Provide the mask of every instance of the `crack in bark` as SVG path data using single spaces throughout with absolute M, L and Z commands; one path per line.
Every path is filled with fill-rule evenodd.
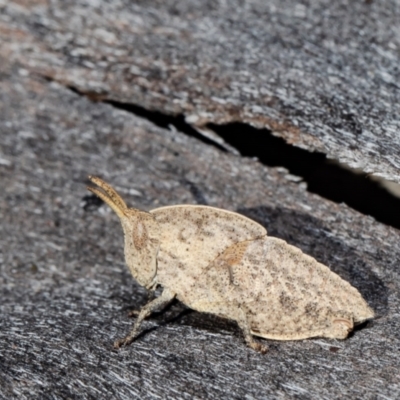
M 286 143 L 284 139 L 276 137 L 268 129 L 257 129 L 243 123 L 231 123 L 224 125 L 208 124 L 205 128 L 222 138 L 220 143 L 201 133 L 190 124 L 186 122 L 184 114 L 170 115 L 158 111 L 150 110 L 135 104 L 121 102 L 107 98 L 107 96 L 96 93 L 86 93 L 79 90 L 75 87 L 58 82 L 80 96 L 83 96 L 94 102 L 101 102 L 148 120 L 157 126 L 165 129 L 174 129 L 214 147 L 223 152 L 230 152 L 239 156 L 257 158 L 261 164 L 271 167 L 284 167 L 292 176 L 288 179 L 306 183 L 308 191 L 337 203 L 345 203 L 352 208 L 363 214 L 372 216 L 378 221 L 387 225 L 400 229 L 400 199 L 390 193 L 379 183 L 370 179 L 368 174 L 345 168 L 336 161 L 327 159 L 325 154 L 317 152 L 311 152 Z M 45 76 L 46 81 L 55 81 L 51 77 Z

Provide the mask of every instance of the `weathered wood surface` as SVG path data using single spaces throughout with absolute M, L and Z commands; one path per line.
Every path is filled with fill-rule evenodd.
M 201 129 L 207 122 L 224 123 L 238 120 L 260 128 L 267 127 L 290 143 L 312 150 L 318 150 L 333 158 L 371 173 L 400 183 L 400 69 L 400 5 L 398 1 L 334 1 L 300 2 L 291 0 L 221 1 L 152 0 L 148 1 L 115 0 L 111 2 L 91 1 L 1 0 L 0 33 L 5 41 L 11 36 L 10 54 L 21 63 L 21 67 L 74 87 L 96 98 L 117 100 L 164 112 L 184 114 L 190 123 Z
M 350 209 L 308 193 L 303 184 L 295 184 L 283 169 L 267 168 L 256 161 L 221 152 L 174 130 L 163 130 L 131 114 L 101 103 L 95 103 L 64 88 L 67 83 L 86 92 L 114 86 L 105 96 L 169 112 L 181 112 L 183 105 L 173 99 L 195 78 L 187 71 L 175 79 L 178 88 L 157 98 L 158 90 L 141 90 L 138 77 L 128 85 L 120 74 L 100 81 L 100 50 L 118 52 L 117 44 L 109 44 L 99 29 L 113 23 L 116 29 L 129 29 L 129 34 L 114 35 L 130 52 L 126 62 L 147 72 L 156 65 L 154 61 L 157 48 L 160 61 L 165 51 L 190 69 L 190 51 L 205 54 L 201 46 L 179 50 L 168 45 L 185 19 L 188 34 L 180 40 L 196 39 L 198 21 L 202 20 L 204 38 L 211 32 L 218 7 L 204 17 L 201 8 L 171 17 L 160 8 L 116 2 L 111 5 L 91 0 L 91 6 L 53 1 L 50 12 L 44 0 L 8 3 L 0 1 L 0 143 L 0 399 L 49 398 L 143 399 L 158 398 L 382 398 L 395 399 L 400 397 L 400 271 L 400 233 Z M 271 350 L 263 356 L 245 347 L 238 327 L 224 320 L 188 311 L 178 304 L 145 323 L 146 332 L 135 344 L 116 353 L 112 348 L 113 339 L 123 336 L 132 324 L 126 312 L 146 303 L 146 292 L 134 282 L 123 262 L 122 233 L 116 216 L 88 196 L 84 183 L 88 173 L 100 175 L 115 186 L 130 204 L 145 209 L 176 203 L 204 203 L 241 212 L 266 226 L 270 235 L 281 237 L 319 260 L 359 289 L 378 316 L 345 341 L 317 339 L 291 342 L 268 341 Z M 389 23 L 396 14 L 395 2 L 386 5 L 357 3 L 346 8 L 359 11 L 353 23 L 381 25 L 376 35 L 394 28 Z M 349 140 L 320 123 L 320 129 L 299 132 L 295 143 L 305 145 L 315 136 L 321 145 L 339 152 L 348 148 Z M 375 114 L 371 113 L 371 132 L 360 141 L 389 159 L 397 147 L 394 136 L 378 143 Z M 212 76 L 232 80 L 217 63 L 215 71 L 197 78 L 207 87 L 192 104 L 198 111 L 212 103 Z M 354 52 L 353 62 L 358 65 L 356 58 L 381 53 L 380 41 L 359 54 L 356 37 L 353 42 L 343 42 L 339 55 Z M 274 28 L 294 30 L 290 12 L 270 9 Z M 395 85 L 380 84 L 392 97 L 381 120 L 395 124 Z M 314 92 L 303 95 L 311 125 L 313 113 L 319 125 Z M 250 106 L 251 95 L 240 91 L 245 85 L 237 68 L 237 98 Z M 363 80 L 364 98 L 357 109 L 367 119 L 369 83 Z M 325 4 L 325 12 L 350 20 L 339 4 Z M 284 36 L 288 57 L 300 35 Z M 215 49 L 227 50 L 219 27 L 212 37 L 221 42 Z M 237 44 L 249 21 L 243 17 L 237 29 Z M 90 57 L 78 53 L 91 48 L 94 68 L 85 67 Z M 165 39 L 164 46 L 147 46 L 157 35 Z M 247 107 L 237 118 L 253 123 Z M 226 115 L 223 106 L 213 114 L 218 122 Z M 386 95 L 381 93 L 374 101 L 379 110 Z M 395 167 L 382 160 L 382 167 L 393 174 Z M 373 158 L 364 150 L 363 160 L 373 166 Z M 392 61 L 389 56 L 386 64 L 371 72 L 385 71 Z M 247 46 L 242 52 L 251 50 L 251 35 L 248 29 Z M 259 61 L 279 65 L 279 57 Z M 171 78 L 154 76 L 168 87 Z M 102 34 L 101 45 L 89 36 Z M 281 79 L 286 80 L 289 69 L 281 70 Z M 42 79 L 50 75 L 63 84 Z M 203 66 L 215 65 L 211 57 Z M 230 16 L 241 15 L 234 7 Z M 84 12 L 91 17 L 72 17 Z M 116 69 L 122 60 L 112 61 Z M 230 96 L 222 87 L 221 96 Z M 347 96 L 342 104 L 352 104 Z M 143 66 L 146 50 L 148 65 Z M 328 73 L 322 68 L 314 73 Z M 249 74 L 249 81 L 259 79 Z
M 1 154 L 0 158 L 1 194 L 0 347 L 0 392 L 3 399 L 46 398 L 239 398 L 360 398 L 375 398 L 379 395 L 395 400 L 400 395 L 399 356 L 400 233 L 350 209 L 308 193 L 303 185 L 292 182 L 282 170 L 264 167 L 256 161 L 226 154 L 175 131 L 162 130 L 143 120 L 105 104 L 93 103 L 56 84 L 6 71 L 3 64 L 0 97 Z M 87 195 L 84 183 L 87 173 L 96 173 L 113 183 L 131 204 L 146 209 L 174 203 L 203 203 L 238 211 L 256 219 L 266 226 L 270 234 L 283 238 L 312 255 L 357 287 L 377 313 L 377 319 L 344 341 L 316 339 L 292 342 L 271 342 L 270 352 L 262 356 L 246 347 L 236 326 L 220 319 L 184 310 L 179 304 L 173 305 L 168 312 L 145 322 L 147 332 L 133 345 L 118 352 L 112 349 L 113 340 L 124 335 L 131 325 L 126 312 L 145 303 L 147 294 L 133 280 L 124 264 L 122 232 L 116 217 L 106 206 L 97 207 Z

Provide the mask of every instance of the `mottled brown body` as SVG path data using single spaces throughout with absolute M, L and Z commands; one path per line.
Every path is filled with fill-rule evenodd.
M 89 178 L 102 189 L 88 188 L 111 206 L 120 217 L 125 236 L 125 257 L 132 274 L 138 282 L 149 289 L 154 289 L 159 285 L 164 288 L 162 295 L 143 307 L 132 331 L 127 337 L 116 342 L 117 347 L 128 344 L 137 336 L 142 320 L 154 310 L 166 305 L 175 297 L 194 310 L 211 313 L 236 321 L 242 329 L 247 345 L 264 353 L 268 348 L 255 341 L 251 335 L 280 340 L 294 340 L 318 336 L 344 339 L 355 325 L 373 317 L 373 312 L 357 290 L 323 265 L 282 240 L 268 236 L 264 227 L 242 215 L 228 211 L 206 206 L 182 205 L 158 208 L 148 213 L 128 208 L 116 192 L 99 178 Z

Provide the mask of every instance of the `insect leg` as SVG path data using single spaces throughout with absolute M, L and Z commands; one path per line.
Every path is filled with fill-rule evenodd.
M 126 346 L 132 343 L 138 334 L 141 325 L 144 319 L 157 309 L 162 309 L 169 303 L 170 303 L 175 296 L 175 294 L 170 291 L 165 289 L 160 296 L 154 299 L 148 303 L 141 309 L 137 319 L 131 331 L 125 338 L 115 341 L 114 346 L 115 348 L 119 348 L 122 346 Z
M 268 350 L 268 346 L 266 346 L 254 340 L 253 336 L 252 336 L 250 327 L 247 318 L 245 311 L 239 308 L 238 318 L 236 320 L 243 333 L 246 344 L 251 348 L 263 354 L 265 354 Z
M 147 293 L 147 302 L 151 303 L 150 302 L 155 299 L 155 290 L 153 289 L 149 289 Z M 138 317 L 140 313 L 141 310 L 134 309 L 128 312 L 128 317 Z

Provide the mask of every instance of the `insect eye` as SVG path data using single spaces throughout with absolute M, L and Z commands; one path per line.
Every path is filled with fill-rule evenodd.
M 134 225 L 132 233 L 134 245 L 137 250 L 141 250 L 146 245 L 148 237 L 146 225 L 141 221 L 139 221 Z

